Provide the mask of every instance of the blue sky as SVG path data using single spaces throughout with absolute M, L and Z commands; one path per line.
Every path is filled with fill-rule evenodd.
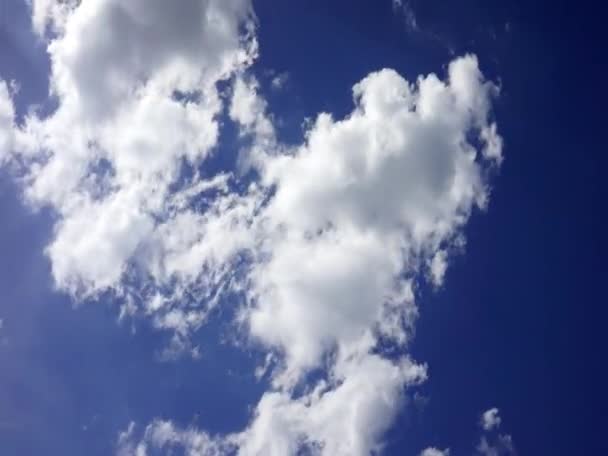
M 602 412 L 606 407 L 603 328 L 603 217 L 602 86 L 600 16 L 581 4 L 463 1 L 457 7 L 434 1 L 254 1 L 209 2 L 207 6 L 224 21 L 225 29 L 196 20 L 158 2 L 123 10 L 113 1 L 91 1 L 67 10 L 52 9 L 55 1 L 34 1 L 34 32 L 29 5 L 18 0 L 1 3 L 0 104 L 0 453 L 10 455 L 73 455 L 208 454 L 367 454 L 371 449 L 385 455 L 600 454 L 608 450 L 602 434 Z M 454 104 L 436 103 L 421 90 L 409 99 L 403 84 L 434 72 Z M 480 132 L 495 123 L 504 144 L 494 153 Z M 400 322 L 397 329 L 375 311 L 392 309 Z M 482 414 L 496 407 L 500 421 L 484 422 Z M 192 0 L 183 4 L 197 13 L 204 3 Z M 463 158 L 471 148 L 477 151 L 473 166 Z M 478 97 L 465 98 L 457 80 Z M 12 106 L 15 116 L 3 117 L 2 106 Z M 320 112 L 331 113 L 332 119 L 315 123 Z M 209 181 L 224 172 L 226 184 Z M 189 192 L 197 183 L 213 189 Z M 185 68 L 171 59 L 182 55 Z

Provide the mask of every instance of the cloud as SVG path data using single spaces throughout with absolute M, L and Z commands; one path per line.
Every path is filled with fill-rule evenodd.
M 499 411 L 498 408 L 491 408 L 483 413 L 481 417 L 480 423 L 482 428 L 486 431 L 491 431 L 489 430 L 495 429 L 499 427 L 501 423 L 501 419 L 499 415 Z
M 498 433 L 494 432 L 501 426 L 501 420 L 498 414 L 498 409 L 494 408 L 488 410 L 481 415 L 480 426 L 483 432 L 479 439 L 479 443 L 476 445 L 474 454 L 481 456 L 515 456 L 517 453 L 511 435 Z M 422 452 L 419 456 L 449 456 L 449 450 L 439 450 L 433 447 L 429 447 Z
M 33 23 L 47 42 L 52 65 L 50 80 L 53 95 L 58 98 L 58 108 L 44 119 L 34 113 L 26 119 L 20 132 L 28 139 L 17 150 L 18 159 L 28 165 L 23 179 L 27 184 L 24 192 L 32 206 L 52 206 L 59 216 L 54 239 L 47 249 L 57 287 L 77 297 L 93 296 L 108 288 L 122 293 L 121 280 L 133 265 L 132 259 L 148 250 L 160 251 L 148 241 L 157 238 L 156 228 L 171 222 L 175 210 L 173 188 L 185 184 L 180 176 L 183 165 L 197 167 L 208 158 L 218 143 L 219 128 L 218 117 L 224 107 L 216 84 L 231 77 L 254 59 L 257 51 L 251 5 L 247 0 L 214 1 L 190 0 L 176 8 L 163 1 L 125 3 L 112 0 L 86 2 L 33 1 Z M 55 23 L 55 33 L 47 33 L 46 23 Z M 200 183 L 194 182 L 185 191 L 190 191 Z
M 449 456 L 450 453 L 448 449 L 444 450 L 440 450 L 436 448 L 430 447 L 421 452 L 419 456 Z
M 230 103 L 229 114 L 231 119 L 239 124 L 243 129 L 242 133 L 247 134 L 254 135 L 257 141 L 265 140 L 266 142 L 274 140 L 275 135 L 274 126 L 266 114 L 267 104 L 265 100 L 258 95 L 259 86 L 257 82 L 254 78 L 246 79 L 240 77 L 235 80 L 233 87 L 232 97 Z
M 450 63 L 448 83 L 443 83 L 434 75 L 421 77 L 414 86 L 390 69 L 372 73 L 352 88 L 357 108 L 343 120 L 334 120 L 330 114 L 321 113 L 306 135 L 306 142 L 291 155 L 270 158 L 264 163 L 263 176 L 277 190 L 261 215 L 265 228 L 273 234 L 261 248 L 269 259 L 253 265 L 250 297 L 254 304 L 248 316 L 252 335 L 267 345 L 279 348 L 286 356 L 287 370 L 295 373 L 316 366 L 327 351 L 335 349 L 346 354 L 386 321 L 386 315 L 395 316 L 394 309 L 408 327 L 416 315 L 409 278 L 432 258 L 431 271 L 438 281 L 448 259 L 442 247 L 455 241 L 474 206 L 484 206 L 487 197 L 481 163 L 475 159 L 475 149 L 466 139 L 467 132 L 488 117 L 487 102 L 492 86 L 483 82 L 474 57 L 468 56 Z M 405 340 L 402 327 L 384 335 L 396 340 Z
M 496 434 L 496 431 L 500 428 L 502 421 L 497 408 L 491 408 L 481 414 L 480 425 L 485 432 L 481 437 L 476 449 L 477 454 L 484 456 L 511 456 L 516 454 L 515 449 L 511 435 L 502 433 Z
M 407 399 L 408 389 L 427 379 L 427 366 L 412 359 L 407 351 L 418 313 L 415 289 L 425 277 L 438 287 L 443 281 L 453 248 L 463 244 L 463 229 L 475 208 L 485 209 L 489 196 L 489 170 L 500 164 L 503 146 L 490 113 L 497 87 L 482 77 L 476 56 L 466 55 L 450 62 L 445 79 L 430 73 L 410 82 L 390 68 L 371 73 L 353 86 L 353 110 L 341 120 L 322 112 L 306 129 L 303 143 L 292 147 L 280 143 L 259 84 L 248 69 L 257 56 L 254 14 L 246 0 L 188 0 L 178 8 L 160 0 L 63 2 L 35 0 L 32 6 L 33 24 L 47 44 L 52 64 L 50 83 L 58 107 L 48 115 L 32 113 L 17 127 L 6 83 L 0 86 L 0 134 L 5 156 L 21 165 L 19 178 L 29 205 L 51 207 L 57 216 L 52 239 L 46 250 L 57 287 L 81 303 L 109 292 L 122 303 L 121 317 L 148 317 L 156 328 L 173 334 L 163 357 L 172 358 L 182 352 L 199 353 L 190 336 L 205 324 L 210 312 L 227 301 L 239 302 L 235 327 L 245 331 L 241 337 L 267 356 L 270 385 L 257 404 L 248 427 L 232 435 L 212 437 L 200 429 L 181 430 L 170 421 L 153 421 L 138 437 L 133 424 L 119 438 L 119 454 L 145 455 L 148 448 L 181 447 L 189 454 L 286 455 L 306 449 L 322 455 L 366 455 L 382 447 L 382 437 Z M 237 169 L 207 175 L 206 163 L 222 146 L 223 122 L 233 122 L 243 143 Z
M 51 41 L 48 47 L 53 69 L 52 88 L 62 98 L 62 104 L 69 105 L 85 118 L 98 120 L 120 108 L 123 101 L 128 100 L 144 81 L 146 85 L 164 89 L 187 91 L 207 89 L 207 85 L 229 75 L 238 66 L 250 60 L 255 47 L 254 40 L 243 44 L 239 28 L 249 19 L 251 7 L 248 0 L 201 1 L 189 0 L 182 2 L 179 9 L 161 0 L 146 1 L 138 0 L 126 3 L 114 0 L 98 0 L 87 2 L 62 2 L 34 1 L 33 10 L 35 23 L 38 11 L 62 11 L 62 27 L 60 37 Z M 103 34 L 104 40 L 97 39 Z
M 9 87 L 5 81 L 0 81 L 0 166 L 6 160 L 14 148 L 14 133 L 15 127 L 14 122 L 15 112 Z
M 185 456 L 218 456 L 227 454 L 233 450 L 235 446 L 226 439 L 214 438 L 203 432 L 192 429 L 183 430 L 175 427 L 170 421 L 155 420 L 145 428 L 143 434 L 138 439 L 135 422 L 131 422 L 126 430 L 120 433 L 117 443 L 117 456 L 146 456 L 150 449 L 163 451 L 172 454 L 172 449 L 178 448 L 183 449 Z
M 443 250 L 438 250 L 429 262 L 429 267 L 431 278 L 432 283 L 437 286 L 441 285 L 443 281 L 447 268 L 447 252 Z
M 408 0 L 392 0 L 393 8 L 395 11 L 403 15 L 407 27 L 409 31 L 414 32 L 419 30 L 418 22 L 417 21 L 416 16 L 410 3 Z
M 275 90 L 279 90 L 283 89 L 288 82 L 289 78 L 289 74 L 287 72 L 283 72 L 274 76 L 271 81 L 271 87 Z
M 505 434 L 503 435 L 498 435 L 491 444 L 486 436 L 481 437 L 480 442 L 476 448 L 477 454 L 484 456 L 507 456 L 516 455 L 511 435 Z
M 341 121 L 321 113 L 306 133 L 305 143 L 284 154 L 252 148 L 262 187 L 274 190 L 250 221 L 252 260 L 245 289 L 248 304 L 239 315 L 248 326 L 251 339 L 279 355 L 271 374 L 273 389 L 263 395 L 246 430 L 232 437 L 242 455 L 295 454 L 304 447 L 322 454 L 364 455 L 379 448 L 382 436 L 405 400 L 404 389 L 426 379 L 426 368 L 404 356 L 392 360 L 374 352 L 381 337 L 405 350 L 417 315 L 414 291 L 415 276 L 427 268 L 434 282 L 439 283 L 447 266 L 449 245 L 461 243 L 462 229 L 474 206 L 485 207 L 488 190 L 483 178 L 484 154 L 466 140 L 486 123 L 493 86 L 483 81 L 475 57 L 469 56 L 451 62 L 446 83 L 434 75 L 422 77 L 413 85 L 390 69 L 371 74 L 353 88 L 355 110 Z M 237 80 L 230 114 L 249 135 L 269 133 L 254 126 L 267 120 L 264 104 L 258 101 L 257 86 Z M 306 382 L 304 395 L 296 393 L 294 387 L 304 383 L 308 373 L 321 367 L 326 373 L 317 383 Z M 249 192 L 238 201 L 250 201 L 256 197 Z
M 380 439 L 403 403 L 403 386 L 421 383 L 426 377 L 426 369 L 405 359 L 396 364 L 376 355 L 364 354 L 355 358 L 339 362 L 333 369 L 329 382 L 321 382 L 309 393 L 296 399 L 286 392 L 272 392 L 264 394 L 256 409 L 254 418 L 248 429 L 238 436 L 241 455 L 271 455 L 296 454 L 301 447 L 316 448 L 319 454 L 336 455 L 366 455 L 378 448 Z

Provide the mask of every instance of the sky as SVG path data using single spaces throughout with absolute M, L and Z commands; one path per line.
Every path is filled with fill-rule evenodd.
M 605 454 L 608 447 L 603 431 L 607 398 L 604 286 L 604 197 L 602 13 L 583 2 L 462 2 L 375 0 L 289 1 L 251 0 L 116 1 L 3 0 L 0 4 L 0 454 L 5 455 L 322 455 L 476 456 Z

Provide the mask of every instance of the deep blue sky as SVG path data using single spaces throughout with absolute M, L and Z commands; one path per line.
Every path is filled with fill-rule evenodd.
M 608 311 L 604 294 L 605 214 L 603 174 L 606 165 L 604 131 L 605 89 L 603 12 L 579 2 L 496 2 L 465 0 L 457 3 L 434 0 L 411 2 L 420 31 L 408 30 L 402 17 L 395 15 L 388 0 L 310 0 L 305 2 L 261 0 L 254 3 L 259 20 L 260 59 L 256 68 L 261 76 L 266 68 L 290 73 L 286 90 L 270 96 L 271 110 L 284 121 L 283 139 L 298 139 L 301 119 L 326 109 L 339 116 L 352 109 L 350 86 L 371 71 L 391 66 L 409 78 L 431 71 L 441 72 L 451 56 L 474 51 L 486 76 L 500 80 L 503 91 L 494 111 L 505 142 L 505 161 L 496 179 L 488 212 L 475 215 L 467 228 L 467 251 L 453 262 L 441 291 L 421 290 L 421 316 L 413 349 L 414 357 L 429 364 L 430 380 L 419 390 L 429 401 L 423 409 L 411 409 L 399 418 L 389 436 L 388 454 L 413 455 L 426 446 L 451 447 L 453 455 L 470 454 L 480 434 L 475 424 L 480 412 L 494 405 L 500 408 L 505 431 L 511 434 L 520 455 L 608 454 L 604 432 L 608 403 L 604 328 Z M 49 213 L 30 214 L 19 202 L 17 190 L 6 173 L 0 176 L 0 318 L 7 322 L 0 332 L 0 455 L 109 455 L 117 435 L 132 420 L 144 423 L 159 415 L 186 424 L 194 422 L 214 433 L 242 429 L 250 414 L 245 404 L 254 405 L 264 388 L 254 383 L 250 373 L 253 362 L 247 354 L 216 341 L 227 329 L 220 319 L 200 334 L 203 360 L 159 364 L 154 353 L 165 342 L 145 327 L 117 323 L 117 309 L 105 301 L 74 309 L 67 298 L 53 292 L 49 266 L 42 251 L 52 233 Z M 17 0 L 5 0 L 0 33 L 0 77 L 22 81 L 17 109 L 45 98 L 46 64 L 42 50 L 31 51 L 28 39 L 26 11 Z

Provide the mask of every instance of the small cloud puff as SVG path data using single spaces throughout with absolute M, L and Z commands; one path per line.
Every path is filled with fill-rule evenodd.
M 483 413 L 481 417 L 480 424 L 482 428 L 486 431 L 491 431 L 489 430 L 495 429 L 499 427 L 501 423 L 501 419 L 499 415 L 499 411 L 498 408 L 491 408 Z
M 284 88 L 287 83 L 289 78 L 289 74 L 287 72 L 283 72 L 278 74 L 272 78 L 271 83 L 272 88 L 276 90 L 280 90 Z
M 438 449 L 433 447 L 429 447 L 421 452 L 419 456 L 449 456 L 450 452 L 449 449 L 441 450 Z

